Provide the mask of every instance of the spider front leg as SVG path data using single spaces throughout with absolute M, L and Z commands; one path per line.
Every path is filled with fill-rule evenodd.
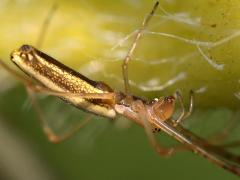
M 181 109 L 182 111 L 178 118 L 175 120 L 174 121 L 175 126 L 182 122 L 185 119 L 190 116 L 193 110 L 194 101 L 193 100 L 193 96 L 194 92 L 191 90 L 189 94 L 190 98 L 190 101 L 188 111 L 186 112 L 183 101 L 183 98 L 180 92 L 178 90 L 175 94 L 175 95 L 178 100 L 180 104 Z

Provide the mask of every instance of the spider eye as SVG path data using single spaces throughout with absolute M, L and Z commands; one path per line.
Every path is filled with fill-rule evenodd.
M 171 103 L 175 101 L 175 97 L 173 96 L 167 96 L 169 97 L 165 97 L 164 100 L 166 102 L 167 102 Z
M 32 51 L 32 47 L 29 45 L 23 45 L 19 48 L 19 52 L 20 51 L 24 53 L 28 53 Z

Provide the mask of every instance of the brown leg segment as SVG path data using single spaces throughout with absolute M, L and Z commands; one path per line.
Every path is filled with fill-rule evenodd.
M 151 12 L 144 20 L 141 27 L 140 26 L 139 30 L 138 30 L 132 45 L 127 54 L 123 62 L 122 66 L 123 80 L 124 78 L 125 93 L 128 94 L 129 92 L 130 84 L 129 86 L 128 69 L 128 64 L 131 59 L 134 52 L 136 48 L 138 42 L 142 36 L 146 27 L 154 14 L 158 6 L 159 2 L 157 1 L 154 6 Z
M 109 99 L 111 100 L 115 98 L 115 93 L 79 93 L 63 92 L 53 91 L 46 88 L 40 85 L 29 84 L 29 86 L 28 86 L 33 92 L 38 93 L 43 93 L 47 95 L 59 96 L 76 97 L 83 98 L 96 99 L 100 99 L 104 100 L 105 99 Z
M 175 126 L 180 123 L 185 119 L 190 116 L 193 110 L 193 103 L 194 105 L 193 98 L 193 92 L 191 89 L 190 94 L 190 99 L 189 108 L 187 112 L 186 113 L 185 109 L 182 96 L 180 92 L 178 91 L 176 92 L 176 96 L 179 101 L 182 111 L 178 118 L 173 122 L 175 122 Z
M 179 151 L 185 150 L 187 149 L 183 146 L 167 147 L 162 147 L 158 142 L 156 139 L 156 138 L 152 131 L 152 125 L 150 124 L 151 120 L 149 118 L 147 114 L 146 109 L 142 101 L 135 101 L 133 104 L 133 110 L 137 112 L 139 114 L 138 118 L 142 121 L 143 125 L 144 128 L 150 142 L 150 143 L 156 152 L 161 156 L 168 157 Z
M 74 127 L 67 132 L 63 134 L 57 135 L 54 131 L 49 125 L 47 120 L 46 119 L 39 106 L 39 105 L 36 100 L 34 96 L 33 92 L 31 88 L 27 87 L 27 91 L 32 101 L 33 106 L 38 115 L 42 125 L 44 133 L 45 133 L 49 141 L 53 143 L 58 143 L 65 140 L 69 138 L 83 127 L 89 123 L 91 119 L 89 115 L 83 122 L 82 122 L 78 125 Z

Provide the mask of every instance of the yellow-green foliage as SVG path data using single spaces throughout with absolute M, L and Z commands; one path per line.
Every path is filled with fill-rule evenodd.
M 235 117 L 233 112 L 230 108 L 239 108 L 240 76 L 240 48 L 239 43 L 240 27 L 240 0 L 160 0 L 160 6 L 148 26 L 146 32 L 140 42 L 132 60 L 129 65 L 129 78 L 131 82 L 131 90 L 133 94 L 150 98 L 169 95 L 178 89 L 182 91 L 184 96 L 184 101 L 188 102 L 188 93 L 191 88 L 196 91 L 194 112 L 183 124 L 186 128 L 202 137 L 207 137 L 217 131 L 228 130 L 231 118 L 236 118 L 234 126 L 231 130 L 230 138 L 239 140 L 239 114 Z M 131 127 L 121 120 L 111 121 L 94 116 L 93 121 L 70 140 L 58 145 L 53 145 L 48 142 L 42 131 L 36 112 L 28 106 L 27 96 L 21 85 L 10 89 L 12 77 L 0 68 L 0 153 L 1 173 L 0 178 L 13 177 L 17 179 L 36 179 L 33 175 L 41 179 L 48 179 L 40 176 L 42 168 L 46 170 L 46 174 L 55 177 L 50 179 L 168 179 L 236 179 L 239 178 L 190 152 L 180 153 L 169 159 L 160 158 L 149 145 L 148 140 L 143 130 L 136 125 L 128 129 L 122 129 L 116 128 L 115 123 L 123 127 Z M 9 59 L 9 53 L 23 44 L 36 45 L 42 25 L 53 4 L 57 2 L 58 8 L 54 15 L 43 39 L 43 43 L 39 49 L 92 79 L 104 81 L 116 90 L 124 90 L 123 85 L 121 67 L 122 61 L 133 41 L 131 34 L 139 28 L 144 18 L 150 11 L 155 1 L 143 0 L 61 0 L 57 1 L 41 0 L 0 0 L 0 58 L 16 69 Z M 40 96 L 39 101 L 43 116 L 55 127 L 66 132 L 72 126 L 71 117 L 77 123 L 81 122 L 87 115 L 77 109 L 73 112 L 69 105 L 58 102 L 56 98 L 45 99 Z M 161 132 L 158 137 L 164 145 L 171 142 Z M 22 148 L 18 146 L 12 146 L 12 142 L 21 144 L 25 153 L 21 152 Z M 39 167 L 31 165 L 31 160 L 40 164 Z M 29 151 L 34 152 L 34 159 Z M 17 129 L 17 134 L 11 132 Z
M 177 89 L 181 90 L 186 98 L 189 90 L 201 91 L 196 97 L 196 106 L 201 107 L 215 106 L 238 107 L 239 101 L 236 96 L 239 90 L 239 42 L 240 2 L 236 0 L 203 0 L 193 1 L 189 0 L 179 1 L 160 1 L 160 7 L 148 26 L 147 31 L 167 34 L 152 34 L 146 33 L 139 45 L 129 69 L 129 77 L 133 84 L 131 93 L 151 98 L 171 94 Z M 152 7 L 155 1 L 95 1 L 57 1 L 58 8 L 52 19 L 42 46 L 41 50 L 88 76 L 93 79 L 105 81 L 118 90 L 123 90 L 121 67 L 122 60 L 133 40 L 131 37 L 119 46 L 114 46 L 139 27 L 144 17 Z M 16 1 L 12 2 L 4 1 L 0 3 L 1 12 L 0 19 L 1 24 L 0 33 L 0 50 L 1 56 L 5 61 L 9 61 L 9 52 L 23 44 L 36 44 L 42 24 L 54 2 L 44 1 Z M 200 54 L 197 44 L 204 55 Z M 150 92 L 142 92 L 147 88 Z M 206 61 L 207 57 L 213 64 Z

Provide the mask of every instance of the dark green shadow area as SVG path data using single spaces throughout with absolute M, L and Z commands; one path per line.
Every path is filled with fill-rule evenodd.
M 26 92 L 22 86 L 18 85 L 0 94 L 0 121 L 5 129 L 9 134 L 5 136 L 0 136 L 0 145 L 8 151 L 0 151 L 2 159 L 0 159 L 0 179 L 19 179 L 21 174 L 24 180 L 29 179 L 27 166 L 31 166 L 31 162 L 40 166 L 32 166 L 36 176 L 41 175 L 44 171 L 46 179 L 69 180 L 134 179 L 143 180 L 148 179 L 189 180 L 216 179 L 233 180 L 237 177 L 210 163 L 205 159 L 190 152 L 183 152 L 169 158 L 159 157 L 150 146 L 143 129 L 133 124 L 128 128 L 120 128 L 114 123 L 106 119 L 96 117 L 89 125 L 69 140 L 60 144 L 51 144 L 44 135 L 36 114 L 29 104 L 25 102 L 27 98 Z M 239 52 L 239 37 L 237 36 L 214 48 L 203 46 L 201 48 L 215 64 L 224 64 L 224 70 L 218 70 L 209 64 L 199 52 L 195 44 L 188 43 L 164 36 L 145 34 L 129 67 L 129 77 L 135 85 L 131 89 L 132 93 L 149 99 L 171 94 L 178 89 L 183 92 L 184 100 L 187 106 L 189 90 L 206 89 L 202 93 L 196 94 L 194 114 L 187 121 L 185 126 L 200 135 L 205 137 L 217 130 L 225 129 L 225 122 L 229 122 L 231 116 L 239 107 L 239 99 L 235 96 L 240 89 Z M 41 50 L 92 79 L 104 81 L 117 90 L 123 90 L 121 70 L 122 59 L 132 42 L 132 37 L 121 46 L 112 51 L 111 49 L 117 43 L 139 27 L 143 18 L 151 9 L 155 1 L 102 1 L 96 0 L 88 1 L 63 1 L 58 1 L 59 7 L 51 23 Z M 156 15 L 149 25 L 148 30 L 167 33 L 191 40 L 207 42 L 217 42 L 238 32 L 240 15 L 240 0 L 200 0 L 194 1 L 190 0 L 178 1 L 160 1 L 165 12 L 159 8 Z M 35 45 L 41 24 L 54 2 L 46 1 L 15 1 L 0 4 L 1 10 L 0 20 L 1 24 L 0 33 L 0 58 L 9 63 L 9 53 L 24 43 Z M 51 116 L 46 117 L 58 124 L 64 111 L 53 111 Z M 140 85 L 164 86 L 164 88 L 154 91 L 144 92 Z M 157 137 L 165 144 L 170 144 L 175 141 L 161 133 Z M 167 86 L 165 85 L 175 78 L 183 73 L 185 78 Z M 49 101 L 43 101 L 42 105 L 51 112 L 54 107 Z M 83 119 L 86 115 L 79 111 L 74 115 L 75 119 Z M 20 147 L 25 147 L 33 155 L 22 155 Z M 238 126 L 230 135 L 237 138 L 240 130 Z M 5 86 L 11 79 L 7 77 L 1 82 L 1 88 Z M 9 153 L 19 154 L 19 158 L 9 157 Z M 10 141 L 15 141 L 20 146 L 10 146 Z M 167 12 L 174 16 L 167 16 Z M 63 107 L 69 107 L 66 103 Z
M 169 158 L 163 158 L 158 156 L 149 145 L 143 129 L 133 124 L 129 129 L 119 129 L 107 120 L 99 119 L 94 120 L 90 125 L 78 133 L 71 139 L 60 144 L 53 144 L 49 143 L 43 134 L 39 125 L 36 119 L 36 115 L 32 109 L 28 110 L 23 108 L 23 103 L 26 99 L 26 95 L 23 88 L 19 86 L 2 95 L 0 103 L 1 117 L 4 117 L 4 122 L 9 126 L 16 131 L 18 136 L 23 138 L 25 142 L 38 158 L 55 178 L 64 180 L 67 179 L 128 179 L 177 179 L 181 176 L 181 179 L 229 179 L 233 180 L 238 178 L 233 175 L 211 164 L 206 160 L 190 152 L 183 152 Z M 169 138 L 160 133 L 160 140 L 169 145 Z M 86 134 L 92 129 L 97 127 L 96 134 L 90 137 Z M 207 114 L 217 117 L 216 110 L 208 110 Z M 200 116 L 192 115 L 196 118 L 197 124 L 201 124 L 199 121 Z M 2 144 L 7 143 L 8 139 L 1 139 Z M 224 118 L 223 111 L 218 112 Z M 12 149 L 9 151 L 17 151 L 17 149 Z M 230 113 L 226 110 L 225 114 Z M 103 130 L 99 133 L 99 129 Z M 26 162 L 20 162 L 23 164 Z

